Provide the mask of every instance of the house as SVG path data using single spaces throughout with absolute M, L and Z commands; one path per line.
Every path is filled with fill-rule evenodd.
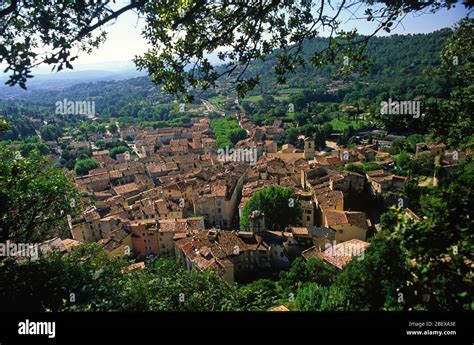
M 128 272 L 135 270 L 143 270 L 145 267 L 145 262 L 141 261 L 130 265 L 121 269 L 122 274 L 123 273 Z
M 387 147 L 391 147 L 393 143 L 396 139 L 404 139 L 407 137 L 399 135 L 388 134 L 382 138 L 373 138 L 373 142 L 378 148 Z
M 386 193 L 390 191 L 397 191 L 401 190 L 404 186 L 408 178 L 391 174 L 382 169 L 378 170 L 368 171 L 366 175 L 370 188 L 369 190 L 372 195 L 377 196 L 381 196 Z
M 315 224 L 316 211 L 315 206 L 311 192 L 300 192 L 296 194 L 298 202 L 302 209 L 302 215 L 299 217 L 298 222 L 301 226 L 306 227 L 311 226 Z
M 234 169 L 214 176 L 210 180 L 200 184 L 197 188 L 197 196 L 193 199 L 194 213 L 207 217 L 207 223 L 211 226 L 217 226 L 221 228 L 231 228 L 237 213 L 237 209 L 242 190 L 243 184 L 246 174 L 246 167 L 234 167 Z
M 314 199 L 316 207 L 317 214 L 316 215 L 316 225 L 320 226 L 324 225 L 325 213 L 331 210 L 339 211 L 343 211 L 344 207 L 344 194 L 340 191 L 334 190 L 330 190 L 329 186 L 325 187 L 321 188 L 315 189 L 314 193 Z
M 443 155 L 446 149 L 446 145 L 444 143 L 436 144 L 429 145 L 425 143 L 417 143 L 416 145 L 416 149 L 415 158 L 417 158 L 428 155 L 429 156 L 434 157 L 439 155 Z
M 84 212 L 79 218 L 72 223 L 71 232 L 73 239 L 81 242 L 88 243 L 94 242 L 99 240 L 103 238 L 101 231 L 100 222 L 100 216 L 95 207 L 92 207 Z
M 353 239 L 348 241 L 331 246 L 322 252 L 316 254 L 326 262 L 334 266 L 339 270 L 343 270 L 346 265 L 354 258 L 361 261 L 364 257 L 364 252 L 369 247 L 369 243 L 357 239 Z
M 132 234 L 124 229 L 117 229 L 111 233 L 110 237 L 106 239 L 102 239 L 96 242 L 102 245 L 104 249 L 105 249 L 109 256 L 114 257 L 124 257 L 132 254 L 133 247 L 132 238 Z
M 151 255 L 154 256 L 158 255 L 158 231 L 155 220 L 144 220 L 146 221 L 131 222 L 130 227 L 132 234 L 132 243 L 134 251 L 138 257 L 146 257 Z
M 158 220 L 158 246 L 159 244 L 158 252 L 161 257 L 174 257 L 175 255 L 174 240 L 184 237 L 190 234 L 204 230 L 204 217 L 189 217 L 191 218 Z
M 335 230 L 335 241 L 338 243 L 354 239 L 365 241 L 366 239 L 368 228 L 368 222 L 365 213 L 361 212 L 345 211 L 327 210 L 324 215 L 324 226 Z
M 210 229 L 182 238 L 177 239 L 175 246 L 177 260 L 185 265 L 187 269 L 211 269 L 221 276 L 229 283 L 236 281 L 245 280 L 250 276 L 271 268 L 271 248 L 263 239 L 260 235 L 249 232 L 226 231 L 217 229 Z

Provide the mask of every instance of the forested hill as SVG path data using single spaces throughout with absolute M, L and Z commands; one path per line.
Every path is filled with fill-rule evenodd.
M 384 91 L 392 96 L 412 98 L 418 95 L 443 96 L 441 91 L 431 80 L 429 69 L 440 64 L 439 55 L 447 39 L 451 36 L 453 31 L 449 27 L 429 34 L 392 35 L 385 37 L 374 37 L 370 39 L 366 52 L 373 64 L 370 68 L 367 76 L 350 76 L 349 80 L 355 82 L 352 88 L 345 89 L 341 96 L 347 95 L 349 101 L 362 97 L 366 97 L 371 101 Z M 285 88 L 301 88 L 306 89 L 331 88 L 329 81 L 333 78 L 333 74 L 339 66 L 328 66 L 321 70 L 310 65 L 299 69 L 287 78 Z M 249 68 L 249 74 L 258 74 L 262 82 L 262 86 L 253 91 L 252 95 L 270 91 L 277 92 L 278 88 L 268 86 L 276 83 L 276 78 L 273 70 L 276 60 L 272 59 L 264 62 L 256 61 Z M 303 48 L 303 55 L 308 62 L 315 52 L 320 51 L 329 44 L 327 38 L 317 38 L 306 43 Z
M 275 95 L 286 89 L 305 89 L 320 90 L 321 92 L 332 91 L 334 97 L 333 101 L 353 101 L 363 97 L 372 102 L 379 98 L 385 99 L 390 96 L 412 98 L 418 95 L 441 96 L 441 91 L 436 83 L 431 83 L 429 74 L 424 73 L 426 70 L 439 64 L 439 54 L 446 40 L 452 33 L 449 28 L 427 34 L 405 35 L 395 35 L 387 37 L 375 37 L 370 40 L 366 53 L 374 62 L 367 76 L 359 77 L 353 76 L 349 79 L 351 83 L 335 83 L 331 74 L 337 66 L 328 66 L 321 70 L 309 66 L 298 69 L 296 73 L 288 77 L 286 85 L 275 87 L 276 82 L 273 70 L 275 59 L 264 62 L 256 61 L 250 66 L 249 73 L 257 73 L 261 78 L 262 85 L 257 87 L 250 95 L 270 94 Z M 119 81 L 104 81 L 77 85 L 59 90 L 32 90 L 19 97 L 20 92 L 13 92 L 4 87 L 0 87 L 0 108 L 5 109 L 7 99 L 35 105 L 45 106 L 50 110 L 56 101 L 64 99 L 79 100 L 91 99 L 96 100 L 97 112 L 103 116 L 136 116 L 141 109 L 168 102 L 173 98 L 162 93 L 160 87 L 153 84 L 147 76 Z M 322 49 L 327 43 L 327 39 L 320 38 L 307 42 L 302 48 L 307 61 L 314 52 Z M 210 97 L 215 95 L 212 91 L 205 94 Z M 11 111 L 11 102 L 7 102 L 9 107 Z

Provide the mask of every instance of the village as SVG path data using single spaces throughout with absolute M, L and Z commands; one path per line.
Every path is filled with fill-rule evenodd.
M 101 167 L 90 170 L 86 175 L 76 177 L 76 184 L 82 194 L 81 205 L 88 205 L 78 217 L 67 216 L 71 238 L 63 239 L 55 238 L 41 245 L 46 251 L 52 249 L 64 251 L 83 243 L 97 242 L 112 256 L 133 256 L 140 261 L 131 268 L 145 267 L 144 259 L 173 258 L 189 269 L 211 269 L 228 282 L 244 282 L 277 275 L 280 270 L 288 269 L 296 258 L 301 257 L 307 260 L 317 256 L 342 271 L 353 257 L 361 258 L 371 236 L 381 230 L 376 209 L 393 205 L 403 209 L 405 214 L 416 221 L 419 217 L 407 207 L 399 196 L 409 178 L 388 172 L 395 163 L 392 155 L 379 149 L 390 145 L 393 139 L 388 136 L 351 148 L 340 147 L 330 143 L 326 151 L 317 151 L 311 138 L 301 136 L 303 151 L 285 143 L 278 149 L 277 143 L 284 133 L 283 123 L 277 120 L 270 126 L 256 126 L 242 113 L 234 114 L 248 134 L 248 138 L 240 141 L 231 149 L 232 155 L 222 154 L 223 148 L 218 148 L 209 117 L 193 117 L 190 126 L 153 128 L 128 125 L 115 133 L 92 134 L 87 141 L 78 142 L 69 137 L 60 139 L 67 142 L 72 151 L 85 147 L 92 150 L 92 158 Z M 287 200 L 290 206 L 298 204 L 303 212 L 296 223 L 284 228 L 266 228 L 265 213 L 255 209 L 249 216 L 247 229 L 241 229 L 240 220 L 243 216 L 243 208 L 254 193 L 270 186 L 279 186 L 291 189 L 296 199 Z M 134 151 L 117 154 L 114 160 L 107 149 L 99 149 L 94 143 L 98 139 L 108 142 L 124 141 Z M 417 145 L 417 154 L 439 158 L 442 154 L 444 164 L 448 166 L 453 163 L 445 152 L 445 144 L 431 146 Z M 347 163 L 363 164 L 368 161 L 380 167 L 365 174 L 344 170 Z

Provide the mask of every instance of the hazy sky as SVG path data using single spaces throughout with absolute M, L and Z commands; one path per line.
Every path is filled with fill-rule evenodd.
M 144 25 L 144 20 L 137 21 L 137 15 L 129 11 L 118 18 L 114 23 L 109 25 L 106 29 L 108 33 L 107 41 L 104 43 L 90 55 L 84 53 L 80 55 L 78 60 L 73 63 L 74 70 L 94 69 L 113 70 L 119 69 L 126 66 L 131 67 L 131 61 L 133 57 L 146 51 L 148 47 L 146 41 L 141 35 L 141 30 Z M 466 9 L 462 5 L 458 5 L 449 11 L 445 10 L 440 11 L 435 14 L 412 13 L 406 16 L 401 25 L 395 28 L 392 33 L 402 34 L 415 33 L 428 33 L 446 27 L 450 27 L 455 23 L 468 14 Z M 351 15 L 342 16 L 343 22 L 342 27 L 347 30 L 356 27 L 361 34 L 368 34 L 374 31 L 375 24 L 362 19 L 357 20 L 350 19 Z M 363 15 L 364 6 L 354 5 L 351 11 L 355 12 L 356 17 Z M 41 66 L 36 73 L 50 73 L 51 67 L 47 66 Z M 116 6 L 120 7 L 124 4 L 119 2 Z M 380 33 L 383 35 L 388 33 Z

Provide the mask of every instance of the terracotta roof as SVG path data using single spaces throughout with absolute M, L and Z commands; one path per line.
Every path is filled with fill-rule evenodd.
M 302 257 L 307 260 L 317 257 L 321 257 L 321 252 L 318 247 L 314 246 L 307 249 L 302 252 Z
M 340 243 L 327 249 L 319 255 L 325 260 L 325 261 L 329 263 L 342 270 L 352 259 L 355 256 L 361 256 L 365 250 L 369 245 L 367 242 L 356 239 L 353 239 L 348 241 Z
M 273 307 L 268 310 L 268 311 L 275 312 L 285 312 L 290 311 L 286 306 L 282 305 L 274 307 Z
M 296 235 L 309 235 L 309 231 L 307 227 L 293 227 L 291 230 L 292 233 Z
M 342 203 L 343 203 L 344 197 L 343 193 L 341 191 L 331 190 L 331 191 L 319 194 L 316 195 L 316 198 L 320 206 L 320 207 L 324 208 L 333 207 Z
M 109 150 L 99 150 L 101 151 L 96 151 L 92 152 L 92 155 L 95 156 L 107 155 L 109 154 Z
M 114 187 L 113 188 L 114 191 L 119 195 L 128 193 L 139 190 L 138 185 L 135 183 L 131 183 L 127 184 Z
M 203 230 L 202 223 L 203 225 L 203 217 L 191 217 L 191 218 L 159 220 L 159 232 L 185 232 L 190 231 Z
M 364 230 L 368 230 L 367 218 L 364 212 L 341 211 L 327 210 L 325 213 L 326 222 L 328 227 L 346 224 L 353 225 Z
M 124 268 L 121 269 L 122 273 L 138 269 L 144 269 L 145 267 L 145 263 L 143 262 L 139 262 L 130 265 Z
M 375 170 L 369 171 L 366 173 L 368 177 L 377 177 L 386 176 L 389 174 L 382 169 L 378 169 L 380 170 Z

